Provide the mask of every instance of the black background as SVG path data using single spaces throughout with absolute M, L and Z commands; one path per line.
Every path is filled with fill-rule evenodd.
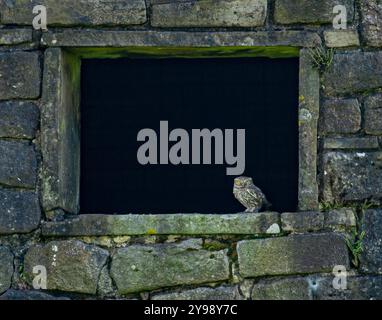
M 254 181 L 265 193 L 276 211 L 295 211 L 297 203 L 298 154 L 298 59 L 243 58 L 239 59 L 110 59 L 82 60 L 81 99 L 81 180 L 80 203 L 82 213 L 230 213 L 243 211 L 243 207 L 233 198 L 232 191 L 234 176 L 226 176 L 226 165 L 140 165 L 136 158 L 137 151 L 142 142 L 137 142 L 137 133 L 144 128 L 157 130 L 159 142 L 159 120 L 169 120 L 169 130 L 182 127 L 191 133 L 191 129 L 213 128 L 228 129 L 246 129 L 246 168 L 245 175 L 253 177 Z

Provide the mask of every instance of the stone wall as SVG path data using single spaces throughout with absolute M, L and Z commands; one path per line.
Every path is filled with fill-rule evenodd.
M 191 0 L 187 1 L 137 0 L 82 1 L 74 0 L 0 0 L 0 299 L 80 299 L 84 298 L 171 299 L 382 299 L 382 162 L 382 3 L 378 0 L 359 1 L 355 0 Z M 301 209 L 315 207 L 315 190 L 318 186 L 320 210 L 285 213 L 268 212 L 255 215 L 121 215 L 76 215 L 76 190 L 67 186 L 75 185 L 76 135 L 73 124 L 77 121 L 76 109 L 66 107 L 74 104 L 78 78 L 71 57 L 118 57 L 127 54 L 171 55 L 176 56 L 233 55 L 286 57 L 321 44 L 329 52 L 333 50 L 334 58 L 319 75 L 318 87 L 306 86 L 316 83 L 313 65 L 300 71 L 304 80 L 300 89 L 300 160 L 310 165 L 300 169 Z M 32 7 L 38 3 L 48 6 L 48 32 L 32 30 Z M 333 7 L 338 4 L 346 5 L 349 23 L 346 30 L 333 30 Z M 347 290 L 333 289 L 333 268 L 338 264 L 348 269 Z M 47 291 L 33 290 L 34 268 L 40 264 L 47 269 Z M 318 121 L 318 128 L 305 126 Z M 361 243 L 364 251 L 356 250 Z M 319 106 L 319 111 L 308 106 Z

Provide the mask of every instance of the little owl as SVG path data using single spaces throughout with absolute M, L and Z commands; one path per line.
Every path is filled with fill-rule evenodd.
M 252 178 L 248 177 L 239 177 L 234 179 L 234 184 L 233 193 L 235 197 L 241 204 L 247 208 L 245 212 L 256 213 L 265 207 L 267 207 L 270 205 L 262 191 L 258 187 L 254 185 Z

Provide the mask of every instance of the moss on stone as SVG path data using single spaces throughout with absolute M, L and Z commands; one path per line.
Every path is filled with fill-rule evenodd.
M 88 59 L 93 58 L 121 58 L 125 57 L 134 58 L 232 58 L 255 57 L 282 58 L 298 57 L 299 53 L 299 47 L 284 46 L 240 47 L 230 46 L 232 47 L 147 47 L 137 47 L 115 48 L 103 48 L 99 47 L 91 48 L 85 48 L 67 49 L 76 55 L 80 58 L 84 58 Z

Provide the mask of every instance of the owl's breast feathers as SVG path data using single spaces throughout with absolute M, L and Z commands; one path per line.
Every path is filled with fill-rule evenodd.
M 234 194 L 237 200 L 243 205 L 247 208 L 256 208 L 261 207 L 264 200 L 264 198 L 261 192 L 259 192 L 254 188 L 234 188 Z

